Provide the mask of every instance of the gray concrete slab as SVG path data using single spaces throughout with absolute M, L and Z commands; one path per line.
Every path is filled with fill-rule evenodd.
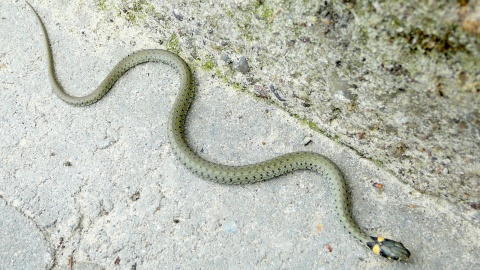
M 227 164 L 247 164 L 293 151 L 304 150 L 319 152 L 331 158 L 344 172 L 351 190 L 354 216 L 362 228 L 372 235 L 380 235 L 401 241 L 412 251 L 412 258 L 406 262 L 391 262 L 373 254 L 342 231 L 334 215 L 330 193 L 320 176 L 310 172 L 300 172 L 255 185 L 229 186 L 207 182 L 193 175 L 175 160 L 166 136 L 167 115 L 175 96 L 178 79 L 171 69 L 160 64 L 147 64 L 136 68 L 120 79 L 111 93 L 97 104 L 84 108 L 67 106 L 53 94 L 47 77 L 44 48 L 35 18 L 22 1 L 0 2 L 0 90 L 0 218 L 0 255 L 1 269 L 113 269 L 422 269 L 472 269 L 480 266 L 479 229 L 455 214 L 457 206 L 417 192 L 353 151 L 313 131 L 276 107 L 238 91 L 207 71 L 197 68 L 193 59 L 183 56 L 194 68 L 199 91 L 188 120 L 188 138 L 193 148 L 207 159 Z M 84 36 L 81 30 L 97 19 L 72 10 L 49 10 L 42 7 L 44 1 L 32 2 L 43 16 L 51 36 L 59 77 L 69 91 L 78 95 L 90 92 L 117 61 L 130 52 L 143 48 L 157 48 L 162 46 L 153 43 L 134 27 L 106 28 L 104 33 Z M 56 21 L 55 14 L 71 12 L 72 22 Z M 372 186 L 379 181 L 385 186 L 380 191 Z M 313 143 L 303 145 L 307 136 Z
M 47 269 L 53 265 L 54 256 L 47 239 L 42 233 L 41 229 L 37 227 L 35 222 L 32 222 L 28 216 L 10 205 L 6 205 L 5 200 L 1 199 L 0 204 L 0 269 Z

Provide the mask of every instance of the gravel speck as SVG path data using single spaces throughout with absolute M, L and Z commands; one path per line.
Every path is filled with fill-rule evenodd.
M 234 67 L 234 69 L 244 74 L 248 72 L 249 72 L 250 69 L 246 58 L 243 56 L 241 57 L 240 57 L 238 61 Z
M 179 10 L 175 9 L 174 8 L 173 13 L 174 17 L 180 21 L 183 21 L 183 16 L 180 12 Z
M 227 64 L 232 64 L 232 61 L 228 54 L 224 53 L 222 53 L 220 57 L 222 61 L 223 61 Z

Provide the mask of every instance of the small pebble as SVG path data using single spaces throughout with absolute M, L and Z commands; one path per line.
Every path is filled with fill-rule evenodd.
M 222 61 L 223 61 L 227 64 L 231 64 L 232 62 L 232 61 L 228 54 L 224 53 L 222 53 L 220 57 Z
M 235 69 L 240 72 L 244 74 L 248 72 L 249 72 L 250 69 L 246 58 L 243 56 L 241 57 L 240 57 L 238 61 L 234 67 L 234 69 Z
M 183 19 L 183 15 L 181 15 L 180 11 L 176 9 L 174 9 L 173 12 L 174 17 L 180 21 L 184 20 Z
M 348 90 L 340 90 L 335 93 L 335 97 L 342 101 L 349 102 L 353 101 L 355 98 L 355 96 Z

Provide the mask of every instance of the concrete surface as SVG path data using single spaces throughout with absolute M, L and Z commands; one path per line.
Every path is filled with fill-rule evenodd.
M 175 160 L 166 137 L 167 115 L 176 92 L 177 79 L 168 66 L 149 64 L 138 67 L 122 77 L 111 93 L 97 104 L 86 108 L 69 107 L 53 95 L 47 78 L 44 48 L 37 23 L 23 1 L 8 1 L 0 3 L 0 207 L 0 269 L 187 269 L 472 269 L 480 267 L 480 230 L 459 213 L 461 207 L 414 190 L 370 160 L 359 157 L 357 152 L 327 138 L 273 105 L 239 91 L 205 69 L 199 68 L 192 56 L 180 54 L 194 67 L 199 92 L 188 119 L 188 137 L 193 147 L 208 159 L 227 164 L 243 164 L 258 161 L 284 153 L 300 150 L 316 151 L 330 157 L 344 171 L 350 187 L 354 216 L 362 228 L 372 235 L 381 235 L 403 242 L 413 254 L 408 262 L 391 262 L 373 254 L 342 231 L 334 215 L 329 191 L 318 176 L 310 172 L 300 172 L 260 184 L 244 186 L 225 186 L 204 181 L 190 173 Z M 129 52 L 145 48 L 164 48 L 136 27 L 115 23 L 96 32 L 87 29 L 92 25 L 106 23 L 86 7 L 82 9 L 69 2 L 31 1 L 42 15 L 50 32 L 60 79 L 69 91 L 78 95 L 87 93 L 98 84 L 112 66 Z M 384 185 L 381 191 L 372 186 L 376 181 Z

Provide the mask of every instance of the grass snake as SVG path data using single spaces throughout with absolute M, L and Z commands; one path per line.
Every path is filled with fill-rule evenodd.
M 166 64 L 175 69 L 180 79 L 179 91 L 168 119 L 168 137 L 173 151 L 180 162 L 191 171 L 203 178 L 217 183 L 232 184 L 248 184 L 271 179 L 298 170 L 310 170 L 318 173 L 326 180 L 331 191 L 337 216 L 344 229 L 359 242 L 369 248 L 375 253 L 392 260 L 407 260 L 411 253 L 399 242 L 381 237 L 371 237 L 361 230 L 352 217 L 351 213 L 346 184 L 342 173 L 336 165 L 329 159 L 319 154 L 311 152 L 297 152 L 286 154 L 258 163 L 240 166 L 230 166 L 211 162 L 197 155 L 188 144 L 185 137 L 185 121 L 195 93 L 194 80 L 190 69 L 184 60 L 176 54 L 160 49 L 153 49 L 138 51 L 122 59 L 110 72 L 96 89 L 88 95 L 81 97 L 75 97 L 66 93 L 57 78 L 55 73 L 54 62 L 51 47 L 46 28 L 40 17 L 33 7 L 27 2 L 38 20 L 42 30 L 47 53 L 49 78 L 55 94 L 66 103 L 77 106 L 85 106 L 95 103 L 105 95 L 113 86 L 118 79 L 128 70 L 140 64 L 148 62 L 160 62 Z

